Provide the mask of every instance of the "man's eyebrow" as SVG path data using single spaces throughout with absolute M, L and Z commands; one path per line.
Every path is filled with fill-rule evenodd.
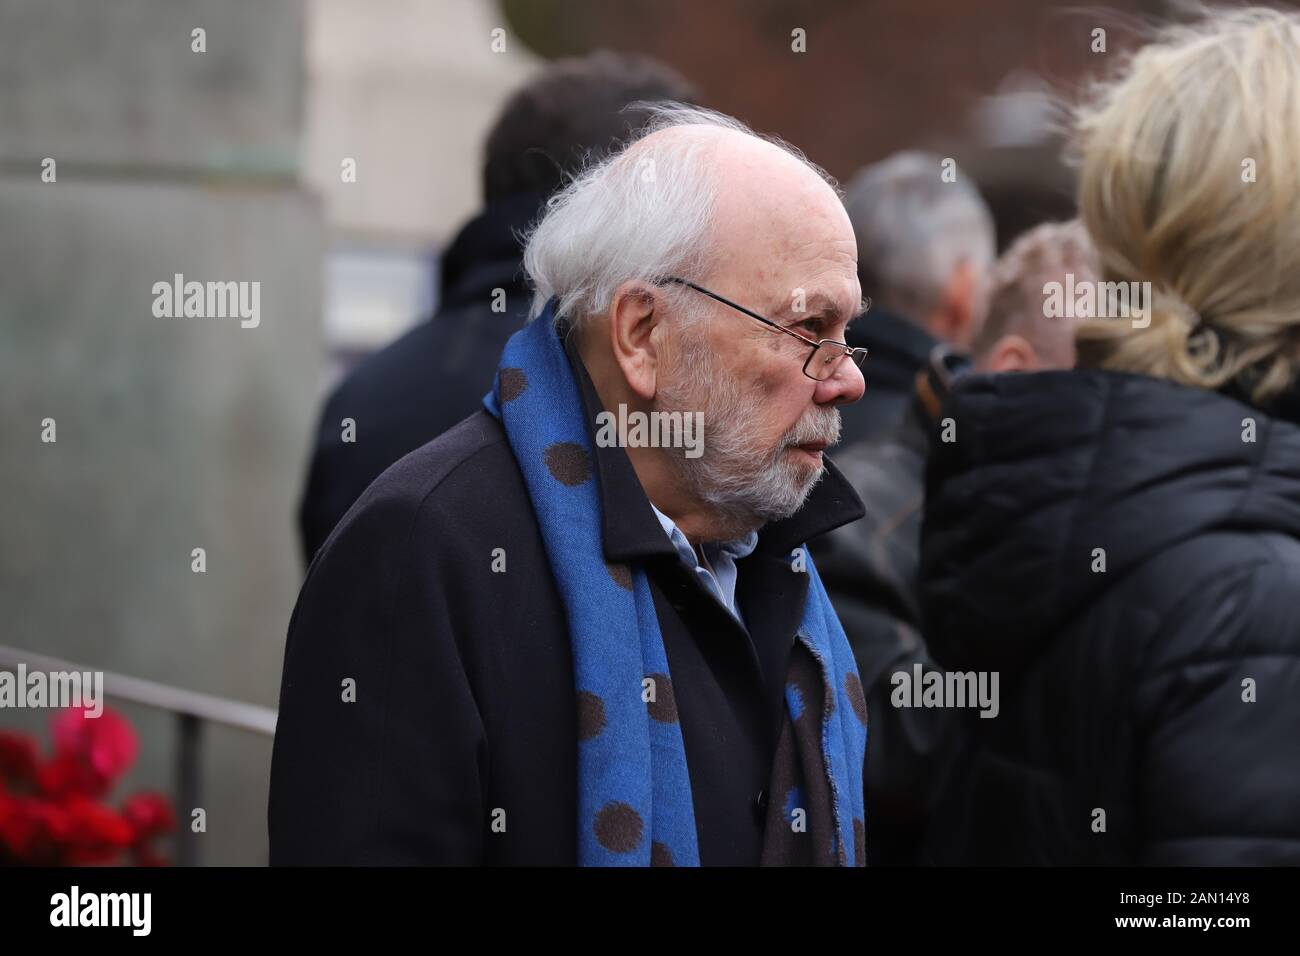
M 783 307 L 773 314 L 778 318 L 797 317 L 802 321 L 815 317 L 824 317 L 832 321 L 838 320 L 842 315 L 842 311 L 838 303 L 828 295 L 819 292 L 815 292 L 806 296 L 804 300 L 804 308 L 796 313 L 794 308 L 796 300 L 794 296 L 788 297 L 783 303 Z

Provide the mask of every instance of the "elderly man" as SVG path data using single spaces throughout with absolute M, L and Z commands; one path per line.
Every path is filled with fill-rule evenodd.
M 863 766 L 866 710 L 850 649 L 802 543 L 863 514 L 854 492 L 822 455 L 839 435 L 839 406 L 862 395 L 861 354 L 843 344 L 846 325 L 862 308 L 853 233 L 835 190 L 800 154 L 707 110 L 662 109 L 641 139 L 581 176 L 553 200 L 527 245 L 524 263 L 536 290 L 533 320 L 509 342 L 485 409 L 397 463 L 367 490 L 312 566 L 290 625 L 272 770 L 269 816 L 272 862 L 644 865 L 864 864 Z M 678 428 L 651 430 L 684 440 L 650 442 L 637 420 L 694 421 L 704 426 L 702 449 Z

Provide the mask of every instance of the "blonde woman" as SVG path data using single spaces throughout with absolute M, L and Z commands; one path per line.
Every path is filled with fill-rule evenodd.
M 932 455 L 923 541 L 922 582 L 927 641 L 950 670 L 999 672 L 1000 711 L 990 720 L 968 710 L 969 741 L 927 836 L 927 858 L 935 862 L 1061 864 L 1300 864 L 1300 400 L 1300 15 L 1249 8 L 1214 13 L 1162 33 L 1092 95 L 1077 118 L 1081 215 L 1096 245 L 1106 286 L 1078 287 L 1064 305 L 1095 310 L 1077 335 L 1077 370 L 972 378 L 956 388 L 946 411 L 954 433 Z M 1045 291 L 1044 308 L 1061 306 L 1060 290 Z

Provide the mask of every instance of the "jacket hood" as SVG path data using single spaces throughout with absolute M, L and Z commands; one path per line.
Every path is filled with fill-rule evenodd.
M 498 198 L 489 204 L 461 228 L 444 253 L 441 264 L 442 309 L 453 309 L 466 304 L 482 302 L 494 288 L 501 287 L 513 292 L 524 289 L 524 276 L 522 268 L 523 236 L 528 228 L 541 214 L 546 199 L 541 194 L 519 193 Z
M 927 636 L 939 660 L 951 668 L 1015 669 L 1128 571 L 1190 538 L 1212 532 L 1281 532 L 1300 539 L 1300 427 L 1223 395 L 1141 375 L 1095 371 L 965 376 L 955 384 L 943 413 L 954 421 L 955 442 L 933 441 L 927 472 L 927 508 L 922 534 L 921 584 Z M 1104 550 L 1105 574 L 1093 571 L 1098 548 Z

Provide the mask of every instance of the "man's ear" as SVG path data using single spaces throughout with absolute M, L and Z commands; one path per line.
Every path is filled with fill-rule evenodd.
M 1042 364 L 1033 345 L 1021 336 L 1012 334 L 999 339 L 990 350 L 985 369 L 991 372 L 1028 372 L 1040 370 Z
M 654 335 L 664 317 L 660 308 L 663 301 L 648 284 L 640 281 L 629 281 L 620 286 L 615 292 L 610 305 L 608 330 L 611 353 L 631 390 L 639 397 L 648 402 L 656 395 L 661 335 Z
M 969 349 L 974 331 L 976 287 L 978 278 L 972 265 L 964 260 L 953 271 L 943 289 L 938 312 L 931 331 L 939 338 L 963 350 Z

